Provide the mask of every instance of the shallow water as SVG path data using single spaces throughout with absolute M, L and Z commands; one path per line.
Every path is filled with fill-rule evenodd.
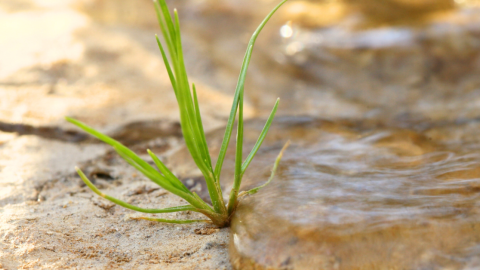
M 357 124 L 343 125 L 314 119 L 284 119 L 277 123 L 277 128 L 272 131 L 270 143 L 259 155 L 245 176 L 245 186 L 250 187 L 262 184 L 267 179 L 271 165 L 283 142 L 290 138 L 292 143 L 282 161 L 274 182 L 258 193 L 242 201 L 233 221 L 231 245 L 232 261 L 237 269 L 272 267 L 280 269 L 457 269 L 480 266 L 477 256 L 480 243 L 480 212 L 477 208 L 480 204 L 480 143 L 458 144 L 435 140 L 413 130 L 393 128 L 359 128 Z M 280 132 L 287 129 L 291 132 Z

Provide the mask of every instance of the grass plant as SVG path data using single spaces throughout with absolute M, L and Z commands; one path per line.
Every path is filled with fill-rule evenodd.
M 204 220 L 175 220 L 144 217 L 136 218 L 155 221 L 181 224 L 199 222 L 210 222 L 219 227 L 229 226 L 231 218 L 237 208 L 240 197 L 249 194 L 253 194 L 272 180 L 277 166 L 287 145 L 281 151 L 275 162 L 270 179 L 264 185 L 239 194 L 242 177 L 262 144 L 271 125 L 278 107 L 279 101 L 278 98 L 256 143 L 248 156 L 243 160 L 242 154 L 243 146 L 243 114 L 244 88 L 247 71 L 255 42 L 259 34 L 271 17 L 287 0 L 284 0 L 269 13 L 253 34 L 248 45 L 241 69 L 236 88 L 233 101 L 224 136 L 216 164 L 213 166 L 211 157 L 209 153 L 202 122 L 195 84 L 190 84 L 186 71 L 182 46 L 178 13 L 175 9 L 172 16 L 164 0 L 155 0 L 154 4 L 165 47 L 157 35 L 156 39 L 179 106 L 181 127 L 186 145 L 196 165 L 202 173 L 205 179 L 212 205 L 207 204 L 195 193 L 190 191 L 165 165 L 151 150 L 146 150 L 158 168 L 156 169 L 119 142 L 72 118 L 67 117 L 66 120 L 113 147 L 116 152 L 131 165 L 152 181 L 168 191 L 184 199 L 189 204 L 180 206 L 162 209 L 146 209 L 132 205 L 103 193 L 93 185 L 80 169 L 76 168 L 77 173 L 89 188 L 98 195 L 120 206 L 136 211 L 146 213 L 166 213 L 184 211 L 192 211 L 201 213 L 209 218 Z M 227 205 L 224 201 L 220 184 L 220 174 L 236 119 L 237 126 L 234 183 Z

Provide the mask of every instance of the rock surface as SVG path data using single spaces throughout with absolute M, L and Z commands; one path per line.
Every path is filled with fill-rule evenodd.
M 86 11 L 84 5 L 90 4 L 98 6 L 100 1 L 0 1 L 0 151 L 0 265 L 0 269 L 68 269 L 73 268 L 118 269 L 230 269 L 227 252 L 228 230 L 213 230 L 203 225 L 175 226 L 128 220 L 129 212 L 98 198 L 83 186 L 74 172 L 74 165 L 82 166 L 105 192 L 146 207 L 162 208 L 182 203 L 180 200 L 156 188 L 111 154 L 108 147 L 86 136 L 65 122 L 64 116 L 75 117 L 113 136 L 143 153 L 148 146 L 160 154 L 178 144 L 179 132 L 177 109 L 173 93 L 154 39 L 155 30 L 130 24 L 127 17 L 124 24 L 114 25 L 100 21 Z M 230 98 L 207 85 L 198 82 L 197 87 L 207 130 L 218 126 L 228 113 Z M 129 1 L 145 3 L 145 10 L 152 11 L 151 1 Z M 252 115 L 252 110 L 247 107 L 247 115 Z
M 230 269 L 227 248 L 229 229 L 213 230 L 205 225 L 168 225 L 151 222 L 140 222 L 129 219 L 133 212 L 117 206 L 93 194 L 73 172 L 74 164 L 80 165 L 103 191 L 111 195 L 142 207 L 159 208 L 169 207 L 185 203 L 180 199 L 164 191 L 142 177 L 126 163 L 111 153 L 106 153 L 104 145 L 77 145 L 39 139 L 35 137 L 25 136 L 9 142 L 0 149 L 0 163 L 3 167 L 0 176 L 1 181 L 0 206 L 0 269 L 83 269 L 87 268 L 100 269 Z M 164 215 L 162 217 L 181 219 L 188 218 L 199 218 L 192 214 Z M 18 149 L 18 156 L 5 156 L 6 153 L 12 153 L 12 148 Z

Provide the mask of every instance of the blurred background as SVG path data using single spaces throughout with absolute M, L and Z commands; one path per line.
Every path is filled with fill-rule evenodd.
M 378 123 L 398 122 L 447 121 L 477 117 L 480 109 L 480 77 L 478 73 L 480 66 L 480 0 L 347 0 L 301 1 L 290 0 L 274 17 L 260 36 L 249 71 L 246 90 L 248 118 L 268 114 L 277 96 L 282 99 L 279 115 L 311 115 L 328 118 L 366 119 Z M 159 31 L 151 0 L 0 0 L 0 123 L 66 127 L 64 116 L 73 116 L 103 130 L 108 130 L 136 121 L 178 118 L 176 104 L 154 37 Z M 188 71 L 192 81 L 198 84 L 202 109 L 208 129 L 224 123 L 249 37 L 261 20 L 278 1 L 270 0 L 186 0 L 167 2 L 179 10 Z M 0 132 L 0 143 L 12 135 Z
M 345 120 L 369 127 L 402 127 L 421 132 L 428 130 L 428 138 L 477 141 L 480 98 L 480 1 L 472 0 L 291 0 L 282 7 L 265 28 L 257 41 L 246 82 L 246 118 L 266 117 L 278 96 L 282 99 L 278 114 L 294 116 L 306 115 L 337 121 Z M 70 171 L 79 160 L 73 158 L 67 165 L 59 151 L 72 145 L 49 145 L 43 139 L 76 142 L 88 139 L 64 120 L 65 115 L 74 117 L 127 143 L 133 144 L 162 136 L 179 136 L 177 105 L 154 36 L 159 30 L 151 0 L 0 0 L 0 175 L 5 179 L 18 174 L 19 168 L 25 168 L 21 174 L 25 181 L 38 173 L 39 168 L 66 168 L 59 171 Z M 179 9 L 186 63 L 191 82 L 196 82 L 206 131 L 225 125 L 238 75 L 249 38 L 263 18 L 279 2 L 274 0 L 169 0 L 169 7 Z M 44 149 L 41 156 L 31 156 L 33 149 Z M 74 156 L 70 150 L 64 150 L 65 155 Z

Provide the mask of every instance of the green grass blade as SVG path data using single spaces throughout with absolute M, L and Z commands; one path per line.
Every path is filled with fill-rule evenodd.
M 290 143 L 290 141 L 288 141 L 283 147 L 278 156 L 277 157 L 271 172 L 271 176 L 270 177 L 266 183 L 258 187 L 251 189 L 251 190 L 240 193 L 239 197 L 242 197 L 246 195 L 251 195 L 256 193 L 262 188 L 263 188 L 269 184 L 273 179 L 275 175 L 275 173 L 278 167 L 278 165 L 282 158 L 285 150 L 286 150 Z
M 167 179 L 145 161 L 139 157 L 132 151 L 117 141 L 97 131 L 83 123 L 77 120 L 67 117 L 66 118 L 68 121 L 76 125 L 92 135 L 105 142 L 111 145 L 116 150 L 118 154 L 130 164 L 152 181 L 168 191 L 184 199 L 195 207 L 210 210 L 207 208 L 205 208 L 205 203 L 201 201 L 194 197 L 192 193 L 187 189 L 180 189 L 171 184 Z
M 184 114 L 186 117 L 185 123 L 191 131 L 189 139 L 193 143 L 195 155 L 202 157 L 198 159 L 200 164 L 197 164 L 202 171 L 206 171 L 211 170 L 206 162 L 206 155 L 208 155 L 208 151 L 206 152 L 202 149 L 200 140 L 201 140 L 203 134 L 201 134 L 198 126 L 195 112 L 194 103 L 191 92 L 185 65 L 182 46 L 181 35 L 177 34 L 175 41 L 175 45 L 177 49 L 176 68 L 177 81 L 181 90 L 182 98 L 179 102 L 180 107 L 183 108 Z M 177 11 L 175 9 L 174 14 L 175 26 L 177 33 L 180 33 L 180 25 Z
M 152 167 L 145 161 L 139 157 L 132 151 L 117 141 L 104 134 L 101 133 L 81 122 L 72 118 L 66 117 L 66 120 L 82 129 L 88 133 L 94 136 L 108 144 L 112 146 L 126 161 L 130 163 L 136 167 L 140 168 L 143 173 L 153 181 L 158 184 L 162 187 L 174 193 L 178 193 L 174 187 L 170 185 L 168 181 L 157 171 Z
M 168 8 L 164 0 L 160 0 L 158 3 L 164 19 L 166 23 L 166 27 L 162 28 L 164 36 L 168 36 L 172 42 L 173 49 L 169 48 L 174 76 L 172 73 L 171 77 L 175 77 L 175 85 L 177 101 L 179 105 L 182 130 L 186 144 L 197 166 L 202 172 L 206 180 L 210 196 L 214 207 L 217 212 L 222 210 L 222 206 L 225 208 L 222 197 L 216 184 L 211 161 L 207 146 L 198 106 L 198 101 L 193 100 L 185 66 L 180 31 L 180 26 L 178 14 L 175 9 L 173 20 L 170 15 Z
M 76 170 L 80 177 L 87 186 L 95 193 L 101 197 L 106 199 L 116 204 L 121 206 L 138 212 L 149 213 L 166 213 L 184 211 L 193 211 L 198 212 L 197 208 L 196 208 L 191 205 L 187 205 L 168 208 L 162 209 L 148 209 L 135 206 L 127 203 L 121 200 L 105 194 L 98 189 L 85 175 L 77 166 Z
M 173 60 L 174 64 L 175 72 L 177 79 L 177 87 L 181 89 L 182 97 L 179 101 L 179 105 L 184 105 L 183 109 L 184 109 L 187 114 L 189 118 L 194 119 L 193 102 L 190 90 L 190 85 L 189 83 L 185 65 L 184 60 L 180 30 L 179 19 L 176 9 L 174 13 L 175 22 L 174 26 L 178 34 L 175 36 L 174 43 L 176 49 L 176 53 Z
M 202 209 L 207 211 L 203 211 L 202 213 L 207 212 L 211 213 L 215 213 L 214 209 L 212 209 L 212 207 L 201 199 L 199 195 L 197 193 L 193 192 L 193 197 L 202 204 L 203 204 L 203 208 Z
M 206 153 L 206 158 L 207 158 L 206 162 L 211 165 L 211 158 L 209 153 L 204 130 L 198 102 L 197 94 L 195 84 L 192 84 L 193 96 L 194 103 L 196 116 L 197 124 L 199 131 L 199 135 L 202 137 L 200 141 L 201 143 L 202 151 Z
M 171 68 L 164 50 L 162 45 L 157 35 L 155 35 L 157 43 L 161 53 L 163 60 L 169 76 L 173 89 L 174 89 L 175 95 L 177 95 L 176 82 L 176 80 Z
M 183 52 L 181 35 L 180 34 L 180 24 L 177 10 L 174 10 L 174 22 L 175 22 L 174 26 L 177 34 L 175 37 L 174 43 L 176 50 L 177 48 L 176 57 L 177 55 L 176 61 L 179 67 L 179 74 L 176 74 L 182 78 L 181 82 L 182 81 L 185 84 L 183 89 L 189 89 L 189 84 L 185 66 Z M 189 96 L 191 100 L 191 95 L 189 91 Z
M 186 72 L 184 62 L 180 35 L 179 34 L 175 36 L 174 44 L 177 49 L 177 52 L 172 61 L 176 77 L 177 87 L 177 100 L 179 105 L 182 130 L 186 144 L 195 162 L 206 178 L 208 177 L 211 167 L 205 162 L 206 158 L 205 155 L 208 154 L 203 152 L 200 148 L 199 140 L 201 136 L 198 131 L 197 124 L 192 97 Z M 177 13 L 175 11 L 175 27 L 179 30 L 179 22 Z
M 165 18 L 164 14 L 158 1 L 154 0 L 154 5 L 157 17 L 158 22 L 164 39 L 167 44 L 169 51 L 174 52 L 175 50 L 172 40 L 172 37 L 167 26 L 165 26 L 165 22 L 168 25 L 168 21 Z
M 96 137 L 101 140 L 110 145 L 120 154 L 124 157 L 126 157 L 127 162 L 129 159 L 144 171 L 151 175 L 150 179 L 158 184 L 163 187 L 162 182 L 166 181 L 162 175 L 152 167 L 145 161 L 139 157 L 132 151 L 119 142 L 113 139 L 106 135 L 99 132 L 85 124 L 77 120 L 67 117 L 67 121 L 71 122 L 88 133 Z
M 180 26 L 178 14 L 175 9 L 174 16 L 175 26 L 177 34 L 174 41 L 177 49 L 177 54 L 174 63 L 175 74 L 177 79 L 177 88 L 178 92 L 177 99 L 180 109 L 180 114 L 182 129 L 187 146 L 197 166 L 202 172 L 205 178 L 210 197 L 215 211 L 219 213 L 226 213 L 226 208 L 221 195 L 221 190 L 216 182 L 208 150 L 206 147 L 206 141 L 204 133 L 198 124 L 198 121 L 193 98 L 190 89 L 184 62 L 181 41 L 180 30 Z
M 154 0 L 155 10 L 164 41 L 163 45 L 158 36 L 155 37 L 179 106 L 181 126 L 186 145 L 195 163 L 205 177 L 213 208 L 201 199 L 196 193 L 192 193 L 165 165 L 160 159 L 149 150 L 146 150 L 158 168 L 157 170 L 131 150 L 112 138 L 95 130 L 81 122 L 71 118 L 65 118 L 70 122 L 113 147 L 116 152 L 128 163 L 152 181 L 168 191 L 186 200 L 190 205 L 160 209 L 148 209 L 135 206 L 101 192 L 91 183 L 81 170 L 77 168 L 78 173 L 87 186 L 100 196 L 128 209 L 146 213 L 164 213 L 182 211 L 194 211 L 204 214 L 215 224 L 220 227 L 227 226 L 238 202 L 238 193 L 243 175 L 262 144 L 271 125 L 278 106 L 278 99 L 255 145 L 246 160 L 242 162 L 243 156 L 243 113 L 245 79 L 255 43 L 258 36 L 266 24 L 277 10 L 288 0 L 284 0 L 273 9 L 264 19 L 253 34 L 247 47 L 238 79 L 233 101 L 222 144 L 215 167 L 212 166 L 212 161 L 209 152 L 199 106 L 196 88 L 194 84 L 190 85 L 185 64 L 182 46 L 179 17 L 176 9 L 171 16 L 165 0 Z M 237 115 L 238 112 L 234 187 L 230 195 L 229 210 L 225 205 L 220 184 L 220 174 Z M 181 224 L 199 222 L 211 222 L 207 220 L 175 220 L 141 217 L 133 219 L 142 219 L 154 221 Z M 268 184 L 273 178 L 286 145 L 277 158 L 270 179 L 263 185 L 255 189 L 250 190 L 248 194 L 252 194 Z M 240 196 L 248 193 L 242 192 Z
M 207 223 L 211 223 L 211 221 L 209 220 L 174 220 L 157 218 L 145 217 L 132 217 L 129 219 L 138 220 L 145 220 L 158 222 L 167 223 L 179 224 L 183 224 L 200 223 L 200 222 Z
M 164 35 L 169 36 L 173 48 L 169 48 L 172 67 L 175 79 L 175 88 L 177 100 L 180 110 L 180 117 L 182 130 L 186 144 L 196 165 L 202 172 L 205 178 L 213 206 L 216 212 L 226 213 L 226 209 L 222 197 L 220 188 L 216 186 L 211 160 L 207 146 L 204 132 L 199 111 L 198 102 L 193 100 L 184 60 L 180 30 L 180 24 L 177 11 L 175 9 L 173 20 L 164 0 L 159 0 L 159 5 L 166 23 L 166 28 L 162 29 Z
M 239 100 L 240 94 L 244 87 L 247 70 L 249 65 L 254 45 L 258 36 L 266 24 L 277 10 L 288 0 L 284 0 L 274 8 L 266 17 L 259 26 L 254 33 L 251 38 L 245 55 L 237 85 L 235 92 L 234 100 L 232 106 L 227 124 L 224 137 L 217 161 L 215 168 L 215 177 L 219 182 L 221 170 L 231 136 L 233 128 L 234 121 L 236 116 Z
M 174 41 L 176 38 L 177 33 L 173 24 L 173 21 L 167 6 L 165 0 L 159 0 L 158 2 L 161 10 L 163 14 L 163 17 L 166 23 L 167 27 L 168 33 L 166 33 L 170 38 L 172 41 L 172 49 L 169 48 L 170 53 L 173 61 L 173 56 L 177 54 L 177 49 L 174 44 Z
M 148 154 L 149 154 L 156 165 L 160 171 L 170 183 L 174 186 L 179 189 L 181 189 L 188 193 L 191 193 L 188 189 L 163 163 L 155 154 L 148 149 L 147 150 Z
M 186 192 L 183 190 L 177 188 L 173 185 L 162 175 L 152 168 L 156 173 L 146 169 L 136 162 L 126 153 L 120 149 L 113 147 L 119 155 L 132 166 L 139 171 L 153 182 L 157 184 L 168 191 L 174 194 L 187 200 L 190 195 L 194 195 L 190 191 Z
M 151 172 L 147 171 L 138 164 L 131 160 L 130 157 L 123 152 L 114 147 L 118 154 L 124 159 L 131 165 L 151 180 L 156 183 L 163 188 L 180 197 L 184 199 L 196 208 L 201 209 L 208 211 L 213 211 L 211 207 L 207 204 L 197 195 L 189 190 L 185 187 L 185 189 L 179 189 L 175 187 L 175 186 L 162 176 L 161 177 L 165 180 L 160 181 L 158 177 L 157 172 L 153 175 Z M 181 186 L 183 184 L 180 182 Z
M 236 145 L 235 169 L 234 174 L 234 184 L 232 189 L 230 195 L 228 206 L 228 212 L 230 216 L 236 208 L 236 203 L 239 189 L 241 184 L 242 176 L 242 164 L 243 156 L 242 158 L 243 150 L 243 90 L 240 96 L 238 112 L 237 138 Z
M 243 156 L 243 123 L 243 90 L 240 98 L 238 112 L 237 138 L 236 139 L 236 148 L 235 169 L 235 182 L 240 181 L 241 181 L 242 164 Z
M 242 177 L 243 175 L 253 159 L 257 152 L 261 146 L 264 140 L 273 121 L 279 104 L 279 100 L 278 98 L 269 117 L 268 118 L 266 123 L 256 143 L 244 162 L 242 166 L 241 173 Z
M 111 138 L 110 137 L 99 132 L 87 125 L 82 122 L 75 119 L 69 117 L 65 117 L 66 120 L 71 123 L 82 129 L 88 133 L 92 135 L 106 143 L 113 146 L 115 145 L 119 145 L 121 144 L 117 141 Z

